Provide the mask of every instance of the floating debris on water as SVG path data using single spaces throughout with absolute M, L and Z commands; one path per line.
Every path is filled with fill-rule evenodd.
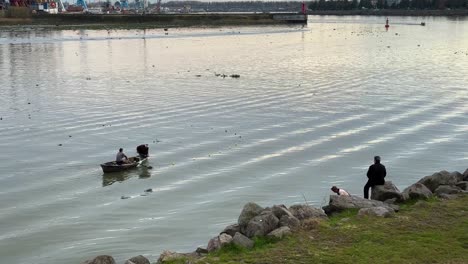
M 153 189 L 151 188 L 144 191 L 145 192 L 153 192 Z
M 58 146 L 62 146 L 62 144 L 58 144 Z
M 238 74 L 233 74 L 229 76 L 232 78 L 240 78 L 240 75 Z
M 127 196 L 121 196 L 121 199 L 129 199 L 131 197 Z

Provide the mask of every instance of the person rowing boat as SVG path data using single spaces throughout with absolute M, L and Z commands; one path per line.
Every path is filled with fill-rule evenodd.
M 121 165 L 125 163 L 128 163 L 128 158 L 123 152 L 123 148 L 120 148 L 119 151 L 116 156 L 116 161 L 117 165 Z

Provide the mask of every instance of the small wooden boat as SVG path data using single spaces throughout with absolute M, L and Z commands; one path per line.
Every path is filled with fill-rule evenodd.
M 140 158 L 135 156 L 136 157 L 129 157 L 128 162 L 121 165 L 119 165 L 114 161 L 104 163 L 100 165 L 104 173 L 117 172 L 118 172 L 130 169 L 135 168 L 139 165 L 140 162 Z M 145 161 L 143 160 L 145 159 L 141 160 L 141 161 Z

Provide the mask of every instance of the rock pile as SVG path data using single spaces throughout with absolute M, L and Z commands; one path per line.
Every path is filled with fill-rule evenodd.
M 252 202 L 245 204 L 238 218 L 237 223 L 228 226 L 216 236 L 210 239 L 206 248 L 197 248 L 193 253 L 179 253 L 165 250 L 160 256 L 157 263 L 165 263 L 177 259 L 186 258 L 188 263 L 195 259 L 199 259 L 208 253 L 218 250 L 228 245 L 234 245 L 246 248 L 254 247 L 253 237 L 271 237 L 281 239 L 300 227 L 314 226 L 322 220 L 328 219 L 328 215 L 348 209 L 359 209 L 358 215 L 364 217 L 368 216 L 377 217 L 391 217 L 399 210 L 399 206 L 394 204 L 410 200 L 428 199 L 435 195 L 440 198 L 447 199 L 455 198 L 459 193 L 468 193 L 468 168 L 464 173 L 441 171 L 425 177 L 400 192 L 398 188 L 390 181 L 380 186 L 376 186 L 372 189 L 371 200 L 366 199 L 355 196 L 346 196 L 330 195 L 329 204 L 321 209 L 304 204 L 294 205 L 288 208 L 282 204 L 264 208 L 257 204 Z M 110 256 L 102 255 L 81 264 L 115 264 L 115 260 Z M 127 260 L 124 264 L 151 264 L 148 259 L 141 255 Z
M 300 227 L 306 220 L 317 219 L 327 219 L 328 217 L 322 209 L 303 204 L 299 205 L 294 205 L 288 208 L 283 205 L 276 205 L 264 208 L 254 202 L 245 204 L 239 216 L 237 223 L 228 226 L 216 236 L 209 240 L 208 244 L 206 249 L 199 248 L 194 253 L 177 253 L 168 251 L 164 251 L 158 260 L 158 263 L 165 263 L 172 260 L 183 257 L 191 259 L 202 257 L 204 254 L 218 250 L 228 245 L 233 244 L 240 247 L 249 248 L 255 247 L 253 237 L 269 237 L 281 239 L 289 234 L 294 230 Z

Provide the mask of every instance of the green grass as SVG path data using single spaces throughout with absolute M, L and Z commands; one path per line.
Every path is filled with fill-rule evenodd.
M 358 217 L 356 210 L 349 210 L 332 217 L 327 221 L 320 222 L 316 227 L 308 230 L 302 229 L 292 235 L 281 240 L 256 239 L 254 248 L 250 250 L 234 246 L 230 246 L 201 259 L 197 263 L 296 263 L 432 263 L 468 263 L 468 194 L 458 199 L 445 201 L 434 199 L 423 202 L 411 201 L 401 206 L 401 211 L 392 218 Z

